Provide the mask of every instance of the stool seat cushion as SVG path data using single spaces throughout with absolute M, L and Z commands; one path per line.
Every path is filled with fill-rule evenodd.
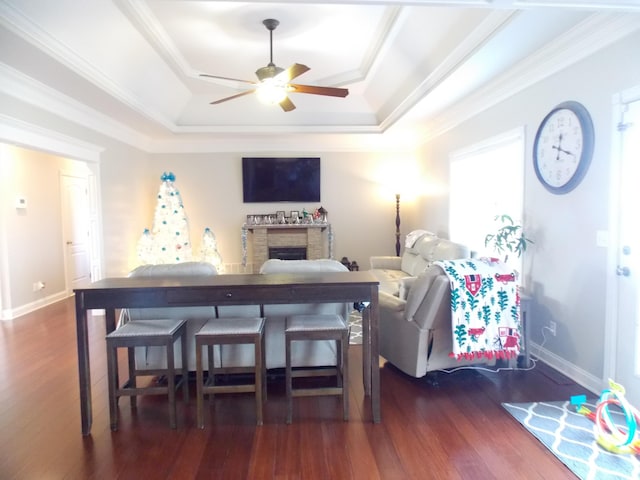
M 242 317 L 234 318 L 231 317 L 208 320 L 196 334 L 196 336 L 203 335 L 235 335 L 259 333 L 263 328 L 264 322 L 264 318 L 260 317 L 252 318 L 246 318 Z
M 106 338 L 128 337 L 139 336 L 160 336 L 173 335 L 178 328 L 185 322 L 185 320 L 175 319 L 161 320 L 141 320 L 127 323 L 108 334 Z
M 341 315 L 333 314 L 321 314 L 317 315 L 294 315 L 287 317 L 287 321 L 285 333 L 298 332 L 325 331 L 341 331 L 349 328 L 348 327 Z

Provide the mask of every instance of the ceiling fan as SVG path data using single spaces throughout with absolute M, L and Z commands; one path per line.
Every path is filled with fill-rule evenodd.
M 254 87 L 240 93 L 211 102 L 212 105 L 222 103 L 254 92 L 263 103 L 272 104 L 278 103 L 286 113 L 296 108 L 292 101 L 288 98 L 288 93 L 302 93 L 338 97 L 346 97 L 349 93 L 348 89 L 340 88 L 294 84 L 288 82 L 310 70 L 306 65 L 295 63 L 286 69 L 276 66 L 273 62 L 273 32 L 279 24 L 279 20 L 271 19 L 266 19 L 262 22 L 270 33 L 270 60 L 267 65 L 256 70 L 257 82 L 207 74 L 201 74 L 202 77 L 235 81 L 252 85 Z

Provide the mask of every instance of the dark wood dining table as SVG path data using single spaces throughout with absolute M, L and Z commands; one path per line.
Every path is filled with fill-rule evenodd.
M 364 271 L 348 272 L 330 272 L 278 274 L 227 274 L 207 277 L 137 278 L 123 277 L 102 279 L 82 288 L 75 289 L 76 322 L 82 435 L 90 435 L 92 423 L 92 406 L 88 324 L 90 310 L 104 310 L 106 329 L 105 335 L 116 328 L 116 309 L 131 308 L 278 304 L 364 302 L 367 306 L 362 314 L 363 340 L 363 379 L 365 395 L 370 397 L 372 422 L 377 423 L 381 422 L 380 403 L 380 384 L 378 334 L 378 292 L 379 282 L 370 272 Z

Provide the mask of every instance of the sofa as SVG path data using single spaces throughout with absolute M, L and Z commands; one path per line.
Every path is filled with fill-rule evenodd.
M 190 307 L 126 309 L 121 312 L 120 322 L 126 322 L 146 319 L 185 318 L 187 322 L 188 367 L 190 371 L 195 371 L 195 334 L 208 319 L 219 317 L 251 317 L 262 316 L 266 318 L 265 333 L 266 367 L 272 369 L 285 367 L 285 352 L 284 329 L 286 316 L 291 314 L 306 313 L 339 313 L 346 319 L 350 311 L 350 306 L 345 304 L 320 304 L 254 305 Z M 130 272 L 130 277 L 204 277 L 217 275 L 215 267 L 207 262 L 182 262 L 184 263 L 157 265 L 143 265 Z M 327 341 L 297 342 L 292 347 L 292 360 L 294 365 L 310 367 L 335 365 L 337 356 L 335 342 Z M 261 274 L 324 271 L 349 271 L 341 262 L 333 260 L 269 260 L 262 266 Z M 225 345 L 214 349 L 214 363 L 217 367 L 228 368 L 253 365 L 254 359 L 254 348 L 250 345 Z M 166 364 L 166 353 L 164 348 L 156 347 L 137 347 L 135 354 L 137 369 L 149 369 L 164 368 Z M 176 368 L 181 368 L 181 348 L 179 342 L 175 344 Z M 206 352 L 202 352 L 205 369 L 207 364 Z
M 380 355 L 401 371 L 416 378 L 423 377 L 429 371 L 479 364 L 496 363 L 485 359 L 458 360 L 449 356 L 453 348 L 449 279 L 439 266 L 433 265 L 434 261 L 469 258 L 470 252 L 466 246 L 440 238 L 431 233 L 420 230 L 407 235 L 404 251 L 401 257 L 377 256 L 370 259 L 371 270 L 380 282 L 379 309 L 379 341 Z
M 406 236 L 404 249 L 401 256 L 376 256 L 370 257 L 370 270 L 380 282 L 380 292 L 396 296 L 407 297 L 405 278 L 418 276 L 437 260 L 449 260 L 470 257 L 470 251 L 468 247 L 437 236 L 424 230 L 415 230 Z

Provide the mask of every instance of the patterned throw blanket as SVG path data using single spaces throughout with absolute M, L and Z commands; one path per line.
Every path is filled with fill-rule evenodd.
M 520 299 L 514 272 L 503 263 L 495 259 L 468 259 L 434 262 L 449 276 L 451 291 L 453 350 L 449 355 L 458 359 L 489 358 L 508 359 L 518 355 L 520 348 Z

